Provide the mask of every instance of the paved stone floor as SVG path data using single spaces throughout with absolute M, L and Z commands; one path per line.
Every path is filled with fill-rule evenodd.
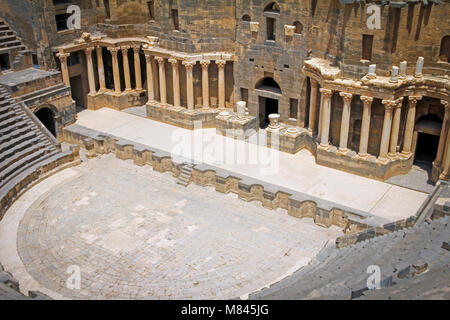
M 316 226 L 311 219 L 299 219 L 288 216 L 284 210 L 271 211 L 263 208 L 259 202 L 246 203 L 235 196 L 218 193 L 214 189 L 191 185 L 186 188 L 176 184 L 171 174 L 155 172 L 149 166 L 139 167 L 128 161 L 117 160 L 112 154 L 84 162 L 81 166 L 62 171 L 29 190 L 14 204 L 0 223 L 0 260 L 20 282 L 23 290 L 37 290 L 56 298 L 77 298 L 159 299 L 198 298 L 225 299 L 245 296 L 287 276 L 308 263 L 325 245 L 342 233 L 337 227 L 327 229 Z M 66 289 L 67 269 L 71 264 L 81 268 L 81 290 Z
M 105 108 L 96 111 L 86 110 L 78 114 L 77 124 L 169 152 L 173 155 L 182 154 L 185 158 L 189 158 L 199 162 L 210 164 L 234 172 L 320 198 L 358 210 L 364 211 L 376 215 L 384 223 L 403 219 L 415 214 L 428 194 L 424 192 L 420 192 L 399 186 L 370 179 L 315 164 L 314 158 L 307 150 L 303 150 L 293 155 L 262 147 L 255 151 L 259 155 L 257 164 L 250 162 L 234 162 L 220 161 L 216 158 L 205 157 L 205 151 L 217 148 L 221 149 L 226 158 L 237 159 L 243 153 L 250 154 L 253 150 L 250 144 L 217 135 L 215 129 L 202 129 L 193 131 L 180 128 L 134 115 L 143 112 L 139 107 L 123 112 Z M 188 155 L 183 155 L 188 149 Z

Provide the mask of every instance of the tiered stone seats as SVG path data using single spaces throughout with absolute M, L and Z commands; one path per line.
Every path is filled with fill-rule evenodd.
M 251 296 L 252 299 L 398 299 L 429 298 L 450 299 L 448 284 L 450 280 L 450 258 L 449 247 L 450 233 L 449 216 L 416 225 L 409 229 L 400 230 L 387 235 L 370 239 L 342 249 L 338 249 L 331 245 L 323 249 L 319 255 L 315 257 L 310 264 L 274 285 Z M 381 290 L 368 290 L 367 283 L 369 276 L 366 269 L 372 265 L 379 266 L 381 273 Z
M 71 147 L 70 150 L 62 151 L 59 144 L 24 104 L 13 101 L 9 93 L 4 87 L 0 85 L 0 220 L 8 208 L 21 193 L 24 190 L 32 183 L 43 177 L 59 167 L 63 165 L 75 164 L 79 163 L 79 153 L 78 148 Z
M 36 125 L 24 112 L 18 104 L 13 103 L 6 89 L 0 87 L 0 190 L 16 177 L 18 174 L 44 160 L 56 155 L 59 151 L 49 138 L 42 133 Z

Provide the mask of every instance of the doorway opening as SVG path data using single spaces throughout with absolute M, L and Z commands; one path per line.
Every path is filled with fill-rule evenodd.
M 442 128 L 442 119 L 436 115 L 432 114 L 430 114 L 420 117 L 415 126 L 415 130 L 417 134 L 417 139 L 415 149 L 415 153 L 414 164 L 423 169 L 427 171 L 431 176 L 432 165 L 436 158 L 439 144 L 441 128 Z
M 85 100 L 83 92 L 82 78 L 81 75 L 77 75 L 79 76 L 72 77 L 70 78 L 70 82 L 72 97 L 76 104 L 76 113 L 80 112 L 86 108 L 85 104 Z
M 278 112 L 278 100 L 264 97 L 259 96 L 259 118 L 260 128 L 263 129 L 267 128 L 270 122 L 269 119 L 269 115 L 272 114 L 277 114 Z
M 36 116 L 52 134 L 55 138 L 56 136 L 55 123 L 52 111 L 48 108 L 42 108 L 35 113 Z

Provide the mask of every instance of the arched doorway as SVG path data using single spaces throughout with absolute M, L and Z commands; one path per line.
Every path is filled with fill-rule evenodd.
M 53 112 L 48 108 L 42 108 L 35 113 L 36 116 L 52 134 L 52 135 L 56 137 L 55 123 L 53 115 Z
M 415 150 L 415 154 L 414 163 L 424 169 L 425 169 L 431 173 L 433 161 L 436 159 L 440 136 L 442 124 L 442 119 L 438 116 L 434 114 L 430 114 L 420 117 L 417 121 L 415 127 L 415 131 L 417 135 Z
M 282 92 L 280 87 L 274 79 L 270 77 L 266 77 L 257 82 L 255 87 L 259 96 L 259 124 L 262 129 L 266 128 L 269 124 L 269 115 L 271 114 L 278 113 L 279 97 L 281 97 Z

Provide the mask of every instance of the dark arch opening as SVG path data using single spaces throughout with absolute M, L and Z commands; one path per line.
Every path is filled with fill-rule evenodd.
M 280 13 L 280 9 L 279 5 L 275 2 L 273 2 L 269 3 L 264 9 L 264 12 L 271 12 Z
M 250 22 L 251 21 L 251 17 L 247 14 L 246 14 L 242 16 L 241 20 L 246 22 Z
M 52 135 L 56 137 L 55 123 L 52 111 L 48 108 L 42 108 L 35 113 L 36 116 L 42 123 L 52 134 Z
M 295 34 L 301 34 L 303 30 L 303 26 L 299 21 L 295 21 L 293 25 L 295 26 Z
M 442 39 L 441 43 L 439 59 L 442 61 L 444 61 L 450 63 L 450 36 L 446 36 Z
M 279 94 L 283 93 L 282 92 L 280 87 L 276 81 L 273 78 L 269 77 L 265 77 L 257 82 L 255 86 L 256 89 L 264 90 L 273 92 Z
M 418 119 L 415 126 L 415 130 L 417 131 L 417 141 L 415 151 L 415 163 L 421 167 L 430 171 L 431 172 L 432 163 L 436 158 L 440 137 L 440 133 L 442 125 L 442 119 L 438 116 L 434 114 L 429 114 L 423 116 Z

